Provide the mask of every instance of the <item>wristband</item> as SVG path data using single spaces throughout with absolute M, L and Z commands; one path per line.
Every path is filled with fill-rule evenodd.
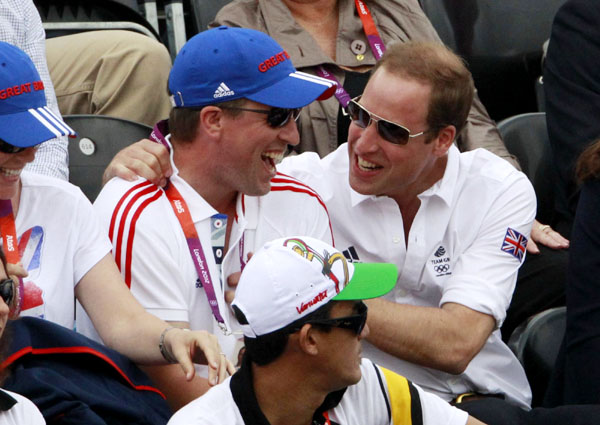
M 159 349 L 164 359 L 170 364 L 175 364 L 179 362 L 177 360 L 167 348 L 164 343 L 166 334 L 170 331 L 178 328 L 172 327 L 166 327 L 162 332 L 160 336 L 159 343 Z

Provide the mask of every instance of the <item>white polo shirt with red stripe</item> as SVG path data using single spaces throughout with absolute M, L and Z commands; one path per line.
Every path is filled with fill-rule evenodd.
M 113 243 L 113 255 L 134 296 L 149 312 L 166 321 L 188 322 L 191 329 L 203 329 L 218 335 L 223 352 L 234 361 L 236 336 L 224 335 L 213 316 L 206 294 L 199 280 L 181 227 L 163 190 L 142 179 L 131 182 L 116 178 L 107 183 L 94 203 L 94 207 L 106 228 Z M 221 315 L 225 320 L 228 329 L 236 330 L 236 322 L 224 300 L 226 277 L 241 269 L 240 255 L 245 262 L 248 253 L 254 252 L 269 240 L 292 235 L 309 235 L 333 244 L 329 219 L 324 203 L 313 189 L 293 178 L 278 173 L 271 183 L 271 193 L 261 197 L 238 196 L 236 215 L 231 232 L 228 252 L 223 259 L 221 275 L 218 270 L 212 251 L 211 236 L 211 216 L 219 213 L 181 178 L 173 164 L 174 174 L 170 179 L 187 203 L 207 260 Z M 78 330 L 98 340 L 89 320 L 78 310 Z M 198 366 L 198 371 L 205 376 L 207 370 L 205 366 Z
M 440 307 L 446 303 L 456 303 L 494 317 L 497 327 L 463 373 L 455 375 L 421 366 L 393 356 L 365 342 L 363 354 L 378 364 L 403 375 L 423 388 L 447 400 L 466 392 L 502 394 L 512 403 L 527 408 L 531 402 L 531 392 L 522 366 L 501 338 L 499 329 L 505 317 L 515 285 L 518 270 L 524 258 L 526 244 L 536 212 L 535 193 L 527 177 L 502 159 L 483 149 L 460 153 L 454 145 L 449 149 L 446 169 L 442 178 L 418 196 L 421 203 L 406 239 L 402 216 L 397 203 L 391 197 L 362 195 L 354 191 L 349 184 L 348 145 L 344 144 L 321 160 L 314 152 L 286 158 L 280 166 L 281 170 L 305 181 L 317 190 L 326 204 L 330 214 L 337 248 L 353 261 L 395 263 L 400 271 L 397 284 L 384 298 L 400 304 L 433 307 Z

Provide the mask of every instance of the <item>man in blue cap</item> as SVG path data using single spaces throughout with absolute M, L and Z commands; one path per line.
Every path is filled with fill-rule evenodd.
M 318 98 L 330 96 L 335 88 L 330 81 L 296 71 L 287 53 L 269 36 L 254 30 L 222 27 L 200 33 L 188 41 L 176 58 L 169 79 L 169 87 L 174 107 L 167 122 L 158 123 L 151 137 L 169 148 L 174 172 L 164 190 L 143 179 L 128 181 L 117 178 L 109 181 L 94 203 L 111 237 L 115 259 L 133 294 L 148 311 L 177 327 L 208 330 L 219 335 L 224 354 L 235 360 L 237 342 L 229 315 L 225 277 L 242 269 L 248 256 L 266 241 L 290 234 L 304 233 L 327 241 L 332 240 L 327 212 L 320 198 L 311 188 L 292 178 L 277 173 L 275 166 L 283 157 L 288 145 L 298 144 L 299 137 L 295 122 L 302 107 Z M 208 387 L 205 379 L 199 377 L 190 383 L 183 381 L 177 368 L 160 366 L 145 369 L 164 392 L 175 409 L 204 393 Z M 77 317 L 79 329 L 93 336 L 93 330 Z M 205 375 L 205 370 L 199 369 L 199 376 Z

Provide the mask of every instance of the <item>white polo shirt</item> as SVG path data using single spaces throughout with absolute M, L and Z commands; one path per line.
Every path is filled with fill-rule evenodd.
M 214 317 L 190 254 L 182 228 L 163 190 L 142 179 L 132 182 L 116 178 L 109 181 L 93 204 L 113 243 L 113 256 L 133 294 L 146 310 L 165 321 L 188 322 L 191 329 L 206 330 L 217 335 L 222 349 L 232 361 L 237 362 L 235 347 L 238 335 L 225 335 Z M 218 213 L 180 176 L 173 162 L 174 173 L 170 179 L 186 202 L 204 251 L 220 312 L 230 332 L 237 330 L 237 323 L 224 300 L 226 277 L 242 268 L 240 258 L 246 261 L 248 253 L 257 251 L 264 243 L 273 239 L 293 235 L 308 235 L 332 243 L 330 223 L 324 203 L 311 188 L 293 178 L 278 173 L 271 183 L 271 193 L 261 197 L 238 196 L 236 214 L 230 236 L 229 248 L 223 259 L 221 273 L 216 263 L 211 240 L 211 216 Z M 99 339 L 88 318 L 78 310 L 78 329 L 95 340 Z M 196 366 L 200 374 L 207 376 L 207 366 Z
M 46 421 L 39 410 L 32 401 L 16 393 L 5 390 L 0 390 L 0 423 L 4 425 L 45 425 Z
M 367 359 L 363 359 L 361 365 L 362 378 L 357 384 L 329 394 L 322 405 L 315 413 L 313 424 L 364 425 L 415 424 L 431 425 L 435 424 L 456 425 L 464 425 L 467 421 L 468 413 L 451 406 L 437 396 L 427 393 L 401 376 L 377 366 Z M 269 425 L 257 402 L 253 387 L 249 364 L 245 363 L 239 371 L 221 384 L 211 388 L 208 392 L 177 411 L 167 425 L 190 425 L 194 424 L 215 425 Z M 278 395 L 274 393 L 273 397 L 289 397 L 289 394 Z M 330 421 L 324 420 L 326 414 Z
M 402 217 L 396 201 L 388 197 L 364 196 L 352 190 L 349 184 L 347 143 L 321 160 L 313 152 L 287 158 L 281 165 L 281 170 L 305 181 L 319 193 L 326 204 L 331 218 L 337 248 L 353 261 L 396 263 L 400 271 L 397 286 L 384 297 L 395 302 L 421 306 L 439 307 L 448 302 L 458 303 L 495 318 L 498 328 L 502 324 L 513 293 L 519 267 L 525 251 L 524 240 L 512 242 L 521 236 L 528 238 L 536 210 L 534 190 L 526 177 L 505 161 L 483 149 L 460 153 L 454 145 L 449 149 L 447 165 L 443 178 L 418 196 L 422 203 L 414 219 L 406 246 Z M 364 355 L 379 364 L 405 376 L 425 389 L 449 400 L 462 393 L 472 391 L 495 394 L 502 393 L 513 403 L 527 408 L 531 400 L 531 392 L 524 372 L 519 362 L 501 339 L 500 332 L 496 329 L 462 375 L 453 375 L 407 362 L 387 354 L 365 342 Z

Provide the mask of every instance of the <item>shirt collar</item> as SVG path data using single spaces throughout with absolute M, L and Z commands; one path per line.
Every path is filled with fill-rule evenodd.
M 2 390 L 0 390 L 0 411 L 7 411 L 13 407 L 17 402 L 11 395 L 6 392 Z
M 446 165 L 443 177 L 428 189 L 417 196 L 422 200 L 435 196 L 444 201 L 448 206 L 452 205 L 453 197 L 456 195 L 455 190 L 455 184 L 458 176 L 460 153 L 457 147 L 453 143 L 448 151 Z
M 244 355 L 241 368 L 233 375 L 230 381 L 230 388 L 235 402 L 241 414 L 245 424 L 262 425 L 270 425 L 260 408 L 254 392 L 251 363 L 247 355 Z M 344 389 L 330 393 L 326 397 L 323 403 L 315 412 L 312 423 L 322 425 L 326 421 L 322 413 L 337 406 L 341 400 L 347 388 Z

